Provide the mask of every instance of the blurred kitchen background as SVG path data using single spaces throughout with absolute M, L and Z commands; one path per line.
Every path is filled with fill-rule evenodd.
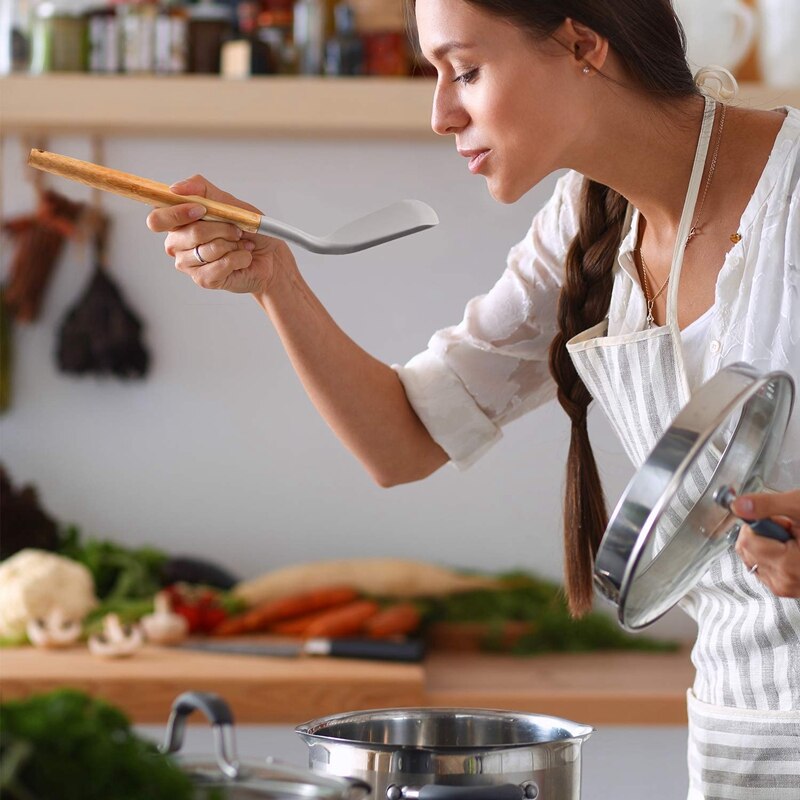
M 372 354 L 387 363 L 403 363 L 424 348 L 434 329 L 459 322 L 466 300 L 489 289 L 504 268 L 506 255 L 551 193 L 555 174 L 511 207 L 494 203 L 447 139 L 437 138 L 427 126 L 433 83 L 405 30 L 401 0 L 228 0 L 113 2 L 73 0 L 0 0 L 0 216 L 7 225 L 0 243 L 0 276 L 7 293 L 22 262 L 38 262 L 36 278 L 14 290 L 19 304 L 6 312 L 0 459 L 15 486 L 33 485 L 48 514 L 93 536 L 211 559 L 243 579 L 288 564 L 333 558 L 379 556 L 418 559 L 454 567 L 495 572 L 519 569 L 562 580 L 560 514 L 568 425 L 561 409 L 553 403 L 508 426 L 504 438 L 472 468 L 461 473 L 448 466 L 423 482 L 387 490 L 376 487 L 311 407 L 267 319 L 250 298 L 201 290 L 173 268 L 160 236 L 146 230 L 146 206 L 33 172 L 24 162 L 32 145 L 168 183 L 199 172 L 220 187 L 282 220 L 320 234 L 398 198 L 419 198 L 438 210 L 439 227 L 362 253 L 339 258 L 295 251 L 304 276 L 344 330 Z M 800 3 L 794 0 L 754 0 L 749 3 L 679 0 L 693 64 L 728 66 L 741 81 L 740 103 L 767 107 L 800 103 Z M 99 259 L 120 292 L 132 325 L 132 351 L 116 366 L 69 363 L 65 325 L 86 291 Z M 592 414 L 591 431 L 611 507 L 631 476 L 632 469 L 602 416 Z M 678 797 L 684 786 L 683 729 L 650 729 L 661 766 L 642 760 L 642 784 L 653 799 L 660 787 L 645 774 L 674 763 L 676 775 L 663 797 Z M 638 730 L 609 732 L 587 766 L 595 777 L 616 771 L 608 754 L 644 740 Z M 102 238 L 75 222 L 71 209 L 41 209 L 47 191 L 89 208 L 109 223 Z M 654 634 L 691 640 L 694 626 L 677 610 L 652 627 Z M 32 221 L 56 231 L 60 241 L 23 254 L 24 227 Z
M 57 364 L 61 325 L 88 283 L 98 260 L 90 234 L 77 228 L 67 233 L 48 278 L 32 289 L 41 303 L 36 312 L 11 311 L 13 360 L 4 366 L 11 393 L 0 423 L 2 461 L 14 482 L 36 484 L 46 509 L 88 532 L 213 557 L 241 576 L 312 558 L 382 555 L 417 557 L 454 566 L 493 570 L 523 568 L 561 579 L 560 505 L 568 428 L 562 411 L 553 403 L 510 425 L 503 440 L 464 474 L 447 467 L 422 483 L 385 490 L 376 487 L 321 421 L 306 398 L 268 322 L 250 299 L 200 290 L 173 269 L 160 237 L 145 229 L 146 207 L 32 171 L 23 163 L 32 144 L 168 183 L 199 172 L 226 190 L 284 221 L 321 233 L 397 198 L 417 197 L 437 209 L 442 223 L 430 231 L 346 258 L 296 252 L 305 276 L 346 332 L 380 360 L 403 363 L 423 348 L 433 330 L 459 321 L 466 300 L 489 289 L 501 272 L 509 247 L 521 238 L 558 177 L 553 175 L 512 207 L 495 204 L 446 138 L 439 138 L 427 127 L 432 85 L 405 32 L 402 0 L 273 0 L 97 2 L 93 0 L 2 0 L 0 104 L 2 142 L 2 217 L 10 222 L 35 210 L 39 193 L 50 188 L 109 217 L 103 260 L 142 325 L 140 340 L 150 362 L 123 379 L 110 374 L 66 372 Z M 778 105 L 798 96 L 800 5 L 790 0 L 762 0 L 756 5 L 680 0 L 692 62 L 732 68 L 742 83 L 742 103 Z M 612 505 L 632 471 L 603 418 L 593 415 L 593 438 Z M 19 242 L 8 229 L 2 240 L 2 264 L 6 284 Z M 691 637 L 688 621 L 676 611 L 662 627 Z

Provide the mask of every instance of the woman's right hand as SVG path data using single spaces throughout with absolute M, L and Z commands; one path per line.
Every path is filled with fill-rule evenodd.
M 196 284 L 204 288 L 265 295 L 281 270 L 296 268 L 294 257 L 286 243 L 276 238 L 245 232 L 232 223 L 201 220 L 207 210 L 196 202 L 181 204 L 153 209 L 147 218 L 147 225 L 153 232 L 167 232 L 164 251 L 174 259 L 176 269 L 190 276 Z M 217 188 L 199 174 L 172 185 L 169 189 L 175 194 L 199 196 L 261 213 L 258 209 Z

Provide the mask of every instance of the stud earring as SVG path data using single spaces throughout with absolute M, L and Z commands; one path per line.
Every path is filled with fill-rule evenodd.
M 586 75 L 590 74 L 591 70 L 589 66 L 587 65 L 585 65 L 582 69 L 583 74 Z

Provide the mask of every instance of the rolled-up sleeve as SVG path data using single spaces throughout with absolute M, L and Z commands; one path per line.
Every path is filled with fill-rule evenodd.
M 555 397 L 556 387 L 549 373 L 548 350 L 557 329 L 556 312 L 558 295 L 562 286 L 567 250 L 577 231 L 582 176 L 571 171 L 558 180 L 553 196 L 535 217 L 525 238 L 510 250 L 504 272 L 489 293 L 469 300 L 461 323 L 438 331 L 431 337 L 427 349 L 403 365 L 394 365 L 411 405 L 435 441 L 445 450 L 454 466 L 463 469 L 471 465 L 502 436 L 502 426 Z

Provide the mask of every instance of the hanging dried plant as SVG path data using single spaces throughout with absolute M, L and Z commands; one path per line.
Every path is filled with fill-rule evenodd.
M 33 322 L 38 318 L 45 293 L 62 250 L 65 239 L 75 235 L 78 220 L 85 206 L 49 189 L 38 191 L 39 200 L 36 212 L 31 215 L 17 217 L 4 223 L 3 228 L 16 243 L 16 250 L 12 258 L 5 293 L 5 303 L 14 321 Z
M 149 365 L 149 354 L 142 341 L 142 324 L 138 316 L 128 306 L 120 289 L 111 278 L 105 265 L 105 245 L 109 223 L 108 218 L 97 216 L 95 233 L 95 268 L 87 287 L 74 306 L 68 310 L 59 330 L 57 346 L 57 363 L 62 372 L 76 374 L 112 375 L 121 378 L 140 378 L 146 375 Z

